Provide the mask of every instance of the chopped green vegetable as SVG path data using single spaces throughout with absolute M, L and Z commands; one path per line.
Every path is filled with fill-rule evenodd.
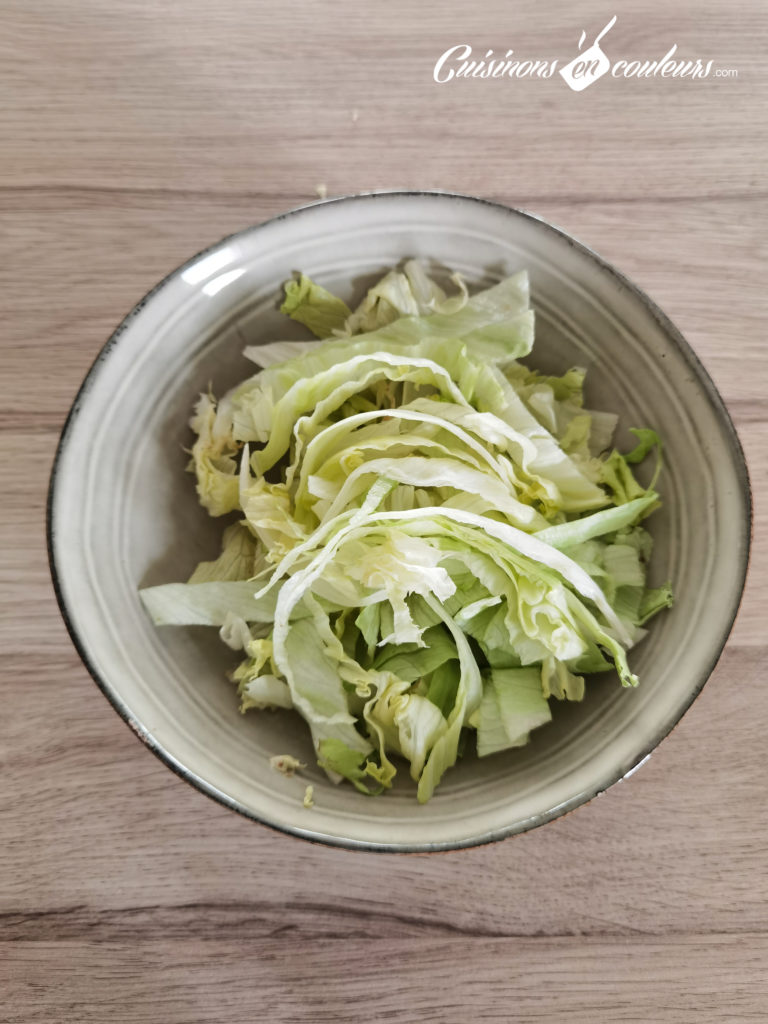
M 325 341 L 279 341 L 245 351 L 262 369 L 219 400 L 203 394 L 194 412 L 192 460 L 200 501 L 212 516 L 236 511 L 217 559 L 200 563 L 188 582 L 145 588 L 140 597 L 156 624 L 218 626 L 222 640 L 244 658 L 232 674 L 243 711 L 285 708 L 299 712 L 310 729 L 318 760 L 333 781 L 346 780 L 367 796 L 385 792 L 405 760 L 421 802 L 427 801 L 474 731 L 480 757 L 520 746 L 552 717 L 550 699 L 580 701 L 585 697 L 585 674 L 615 668 L 623 685 L 637 686 L 626 652 L 645 635 L 644 623 L 673 602 L 670 586 L 646 586 L 651 536 L 641 524 L 661 503 L 656 488 L 663 445 L 653 429 L 633 429 L 639 444 L 626 455 L 610 448 L 617 416 L 584 407 L 584 370 L 572 367 L 561 376 L 543 376 L 517 361 L 530 354 L 535 331 L 525 272 L 471 295 L 457 274 L 450 295 L 414 260 L 385 274 L 354 309 L 303 274 L 286 284 L 282 310 Z M 651 485 L 644 488 L 631 469 L 656 449 L 658 459 Z
M 330 336 L 336 328 L 341 328 L 351 312 L 344 302 L 302 274 L 299 279 L 288 282 L 285 287 L 285 298 L 280 311 L 306 326 L 319 338 Z
M 633 450 L 625 455 L 626 461 L 630 463 L 640 463 L 654 447 L 661 451 L 662 443 L 658 435 L 654 430 L 647 428 L 630 428 L 630 432 L 634 434 L 638 439 L 638 444 Z
M 366 795 L 378 795 L 385 787 L 381 785 L 371 790 L 369 783 L 372 778 L 377 778 L 377 767 L 372 761 L 368 760 L 366 754 L 348 747 L 343 741 L 331 738 L 320 740 L 318 747 L 319 758 L 318 763 L 330 774 L 336 773 L 351 782 L 358 790 Z

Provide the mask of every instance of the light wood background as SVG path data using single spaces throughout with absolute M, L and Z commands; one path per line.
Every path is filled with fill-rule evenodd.
M 427 1022 L 768 1021 L 768 586 L 768 432 L 766 339 L 768 10 L 762 0 L 597 2 L 313 2 L 309 0 L 0 0 L 0 458 L 1 462 L 0 671 L 0 1019 L 10 1022 Z M 112 328 L 151 285 L 189 255 L 227 233 L 314 198 L 318 182 L 332 195 L 380 187 L 438 187 L 474 193 L 533 210 L 571 231 L 633 277 L 676 321 L 708 368 L 731 411 L 748 455 L 756 506 L 752 569 L 742 611 L 721 662 L 692 711 L 637 774 L 588 806 L 534 833 L 474 851 L 431 857 L 370 856 L 316 847 L 272 833 L 217 806 L 173 776 L 138 743 L 90 681 L 61 623 L 49 580 L 44 543 L 44 503 L 58 432 L 84 373 Z M 577 95 L 559 80 L 432 82 L 436 56 L 458 42 L 568 62 L 583 28 L 591 41 L 614 12 L 620 18 L 602 45 L 612 59 L 661 56 L 677 41 L 681 54 L 739 70 L 736 79 L 601 81 Z

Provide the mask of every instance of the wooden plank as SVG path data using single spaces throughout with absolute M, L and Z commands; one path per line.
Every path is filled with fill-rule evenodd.
M 618 1024 L 687 1024 L 691 1021 L 764 1021 L 768 995 L 765 968 L 768 945 L 765 935 L 711 936 L 671 936 L 661 939 L 516 939 L 440 938 L 376 939 L 361 945 L 354 935 L 322 943 L 295 938 L 288 923 L 280 933 L 251 943 L 232 938 L 211 941 L 195 936 L 138 942 L 106 943 L 82 941 L 1 943 L 0 980 L 5 976 L 8 1005 L 27 1007 L 23 1017 L 11 1011 L 8 1024 L 71 1021 L 101 1023 L 110 1020 L 140 1024 L 170 1024 L 268 1021 L 272 1024 L 359 1024 L 359 1020 L 409 1022 L 513 1021 L 517 1024 L 591 1024 L 603 1020 Z
M 681 57 L 713 58 L 718 66 L 739 70 L 736 78 L 626 80 L 609 78 L 577 96 L 559 78 L 433 82 L 434 62 L 448 48 L 467 41 L 479 55 L 488 51 L 566 62 L 575 56 L 582 28 L 593 39 L 611 16 L 600 0 L 573 6 L 560 0 L 544 9 L 534 0 L 519 0 L 512 14 L 505 0 L 486 0 L 480 5 L 393 0 L 374 12 L 352 0 L 234 5 L 215 12 L 205 0 L 168 0 L 160 6 L 129 0 L 104 5 L 100 0 L 25 2 L 5 2 L 5 79 L 10 89 L 0 117 L 0 132 L 15 145 L 4 153 L 1 183 L 17 187 L 58 184 L 135 188 L 283 192 L 288 188 L 308 193 L 322 180 L 333 193 L 396 186 L 456 188 L 485 195 L 516 189 L 520 196 L 595 197 L 729 195 L 761 190 L 752 156 L 766 144 L 764 53 L 768 34 L 768 12 L 760 0 L 741 0 L 737 7 L 685 0 L 672 7 L 650 0 L 621 13 L 604 46 L 611 58 L 660 58 L 677 42 Z

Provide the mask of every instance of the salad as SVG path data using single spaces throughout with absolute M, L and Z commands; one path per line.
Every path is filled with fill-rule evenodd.
M 661 462 L 661 442 L 651 429 L 635 429 L 637 445 L 623 455 L 610 444 L 617 416 L 583 407 L 584 371 L 573 367 L 561 376 L 543 376 L 520 361 L 532 352 L 535 323 L 525 271 L 471 295 L 458 274 L 448 295 L 415 260 L 384 275 L 354 310 L 303 274 L 285 285 L 283 312 L 324 340 L 280 341 L 244 350 L 261 369 L 221 398 L 201 394 L 190 423 L 196 437 L 190 456 L 200 502 L 211 516 L 227 516 L 219 557 L 199 564 L 188 581 L 143 589 L 140 596 L 155 624 L 218 626 L 222 641 L 243 655 L 233 674 L 242 711 L 292 708 L 306 720 L 320 764 L 334 781 L 346 780 L 369 796 L 388 790 L 397 772 L 409 770 L 420 802 L 428 801 L 445 773 L 470 746 L 482 757 L 521 745 L 552 717 L 551 700 L 581 701 L 587 675 L 614 669 L 624 687 L 637 685 L 626 654 L 644 635 L 647 620 L 672 602 L 671 588 L 646 586 L 646 566 L 653 541 L 643 522 L 660 504 L 655 484 Z M 640 485 L 631 468 L 655 451 L 657 467 L 650 487 Z

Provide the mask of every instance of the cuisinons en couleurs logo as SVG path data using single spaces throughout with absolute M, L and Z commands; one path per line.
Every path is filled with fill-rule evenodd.
M 628 57 L 613 59 L 609 55 L 610 46 L 604 40 L 617 21 L 615 14 L 595 36 L 590 45 L 586 46 L 588 37 L 586 30 L 582 30 L 575 56 L 562 66 L 560 58 L 550 59 L 519 56 L 514 49 L 509 49 L 500 57 L 491 49 L 482 56 L 476 56 L 470 43 L 461 43 L 447 49 L 437 60 L 433 69 L 434 82 L 441 84 L 467 79 L 498 79 L 551 78 L 557 73 L 572 91 L 581 92 L 605 76 L 628 79 L 701 79 L 709 77 L 732 78 L 739 74 L 734 68 L 716 68 L 714 59 L 685 55 L 678 52 L 678 43 L 673 43 L 662 56 Z

